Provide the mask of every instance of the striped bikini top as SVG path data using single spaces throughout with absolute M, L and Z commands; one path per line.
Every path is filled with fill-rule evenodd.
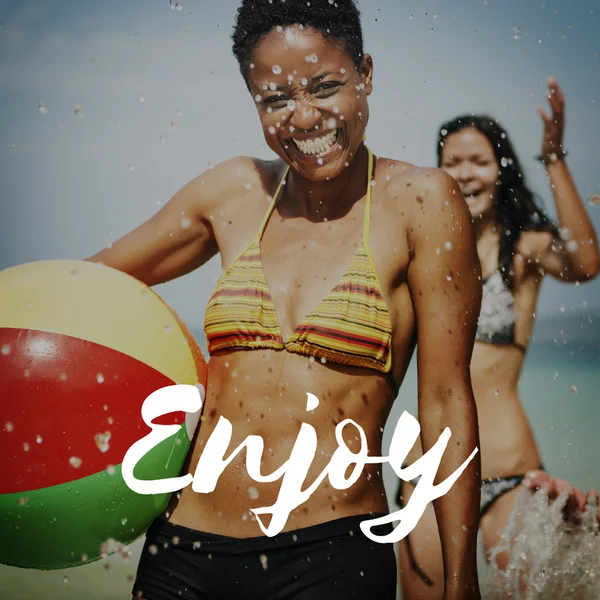
M 390 316 L 381 292 L 368 242 L 370 225 L 371 183 L 373 164 L 372 152 L 368 150 L 368 178 L 362 242 L 354 257 L 351 265 L 334 288 L 299 324 L 287 341 L 283 339 L 261 261 L 260 244 L 265 227 L 274 208 L 283 183 L 289 171 L 288 166 L 255 238 L 222 275 L 207 306 L 204 325 L 209 355 L 224 349 L 266 349 L 281 350 L 343 365 L 371 368 L 388 375 L 396 392 L 398 387 L 391 372 L 392 358 L 392 330 Z

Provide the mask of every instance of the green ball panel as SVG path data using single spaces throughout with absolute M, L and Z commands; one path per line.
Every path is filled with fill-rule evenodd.
M 154 519 L 166 509 L 171 494 L 139 495 L 128 487 L 121 475 L 121 465 L 117 465 L 111 473 L 104 471 L 64 484 L 22 493 L 0 495 L 0 563 L 20 567 L 43 569 L 58 569 L 76 566 L 102 558 L 101 547 L 110 537 L 125 546 L 142 535 Z M 168 438 L 145 455 L 135 467 L 134 474 L 137 479 L 145 480 L 162 479 L 179 476 L 190 445 L 184 424 L 176 436 Z

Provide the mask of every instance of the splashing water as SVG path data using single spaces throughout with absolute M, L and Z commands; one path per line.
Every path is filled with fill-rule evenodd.
M 590 600 L 600 598 L 600 528 L 596 518 L 597 507 L 591 503 L 587 506 L 579 524 L 565 523 L 563 519 L 563 511 L 568 495 L 567 489 L 553 501 L 549 503 L 547 494 L 543 489 L 533 493 L 524 489 L 515 501 L 515 508 L 502 535 L 502 541 L 492 550 L 489 570 L 482 587 L 482 597 L 486 600 L 503 600 L 508 597 L 517 600 L 541 600 L 551 599 Z M 495 564 L 495 557 L 506 550 L 510 553 L 510 559 L 506 570 L 500 570 Z

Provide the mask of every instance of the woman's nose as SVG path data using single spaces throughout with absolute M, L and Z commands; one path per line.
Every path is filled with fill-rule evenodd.
M 322 115 L 318 109 L 307 102 L 295 102 L 290 106 L 291 114 L 289 121 L 289 123 L 296 129 L 307 131 L 313 130 L 322 121 Z
M 473 178 L 473 169 L 468 163 L 464 162 L 457 165 L 454 171 L 454 177 L 457 181 L 462 183 L 469 181 Z

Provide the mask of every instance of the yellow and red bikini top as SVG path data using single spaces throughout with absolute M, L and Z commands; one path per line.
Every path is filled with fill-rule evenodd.
M 362 243 L 358 249 L 350 266 L 336 286 L 303 320 L 287 340 L 283 339 L 261 261 L 260 244 L 265 227 L 273 210 L 289 168 L 285 172 L 259 230 L 251 244 L 237 257 L 220 278 L 206 309 L 204 327 L 210 354 L 226 349 L 271 349 L 309 356 L 338 364 L 369 368 L 388 374 L 396 391 L 398 387 L 390 371 L 392 363 L 392 327 L 388 310 L 382 295 L 368 241 L 369 237 L 373 156 L 368 148 L 368 174 Z

